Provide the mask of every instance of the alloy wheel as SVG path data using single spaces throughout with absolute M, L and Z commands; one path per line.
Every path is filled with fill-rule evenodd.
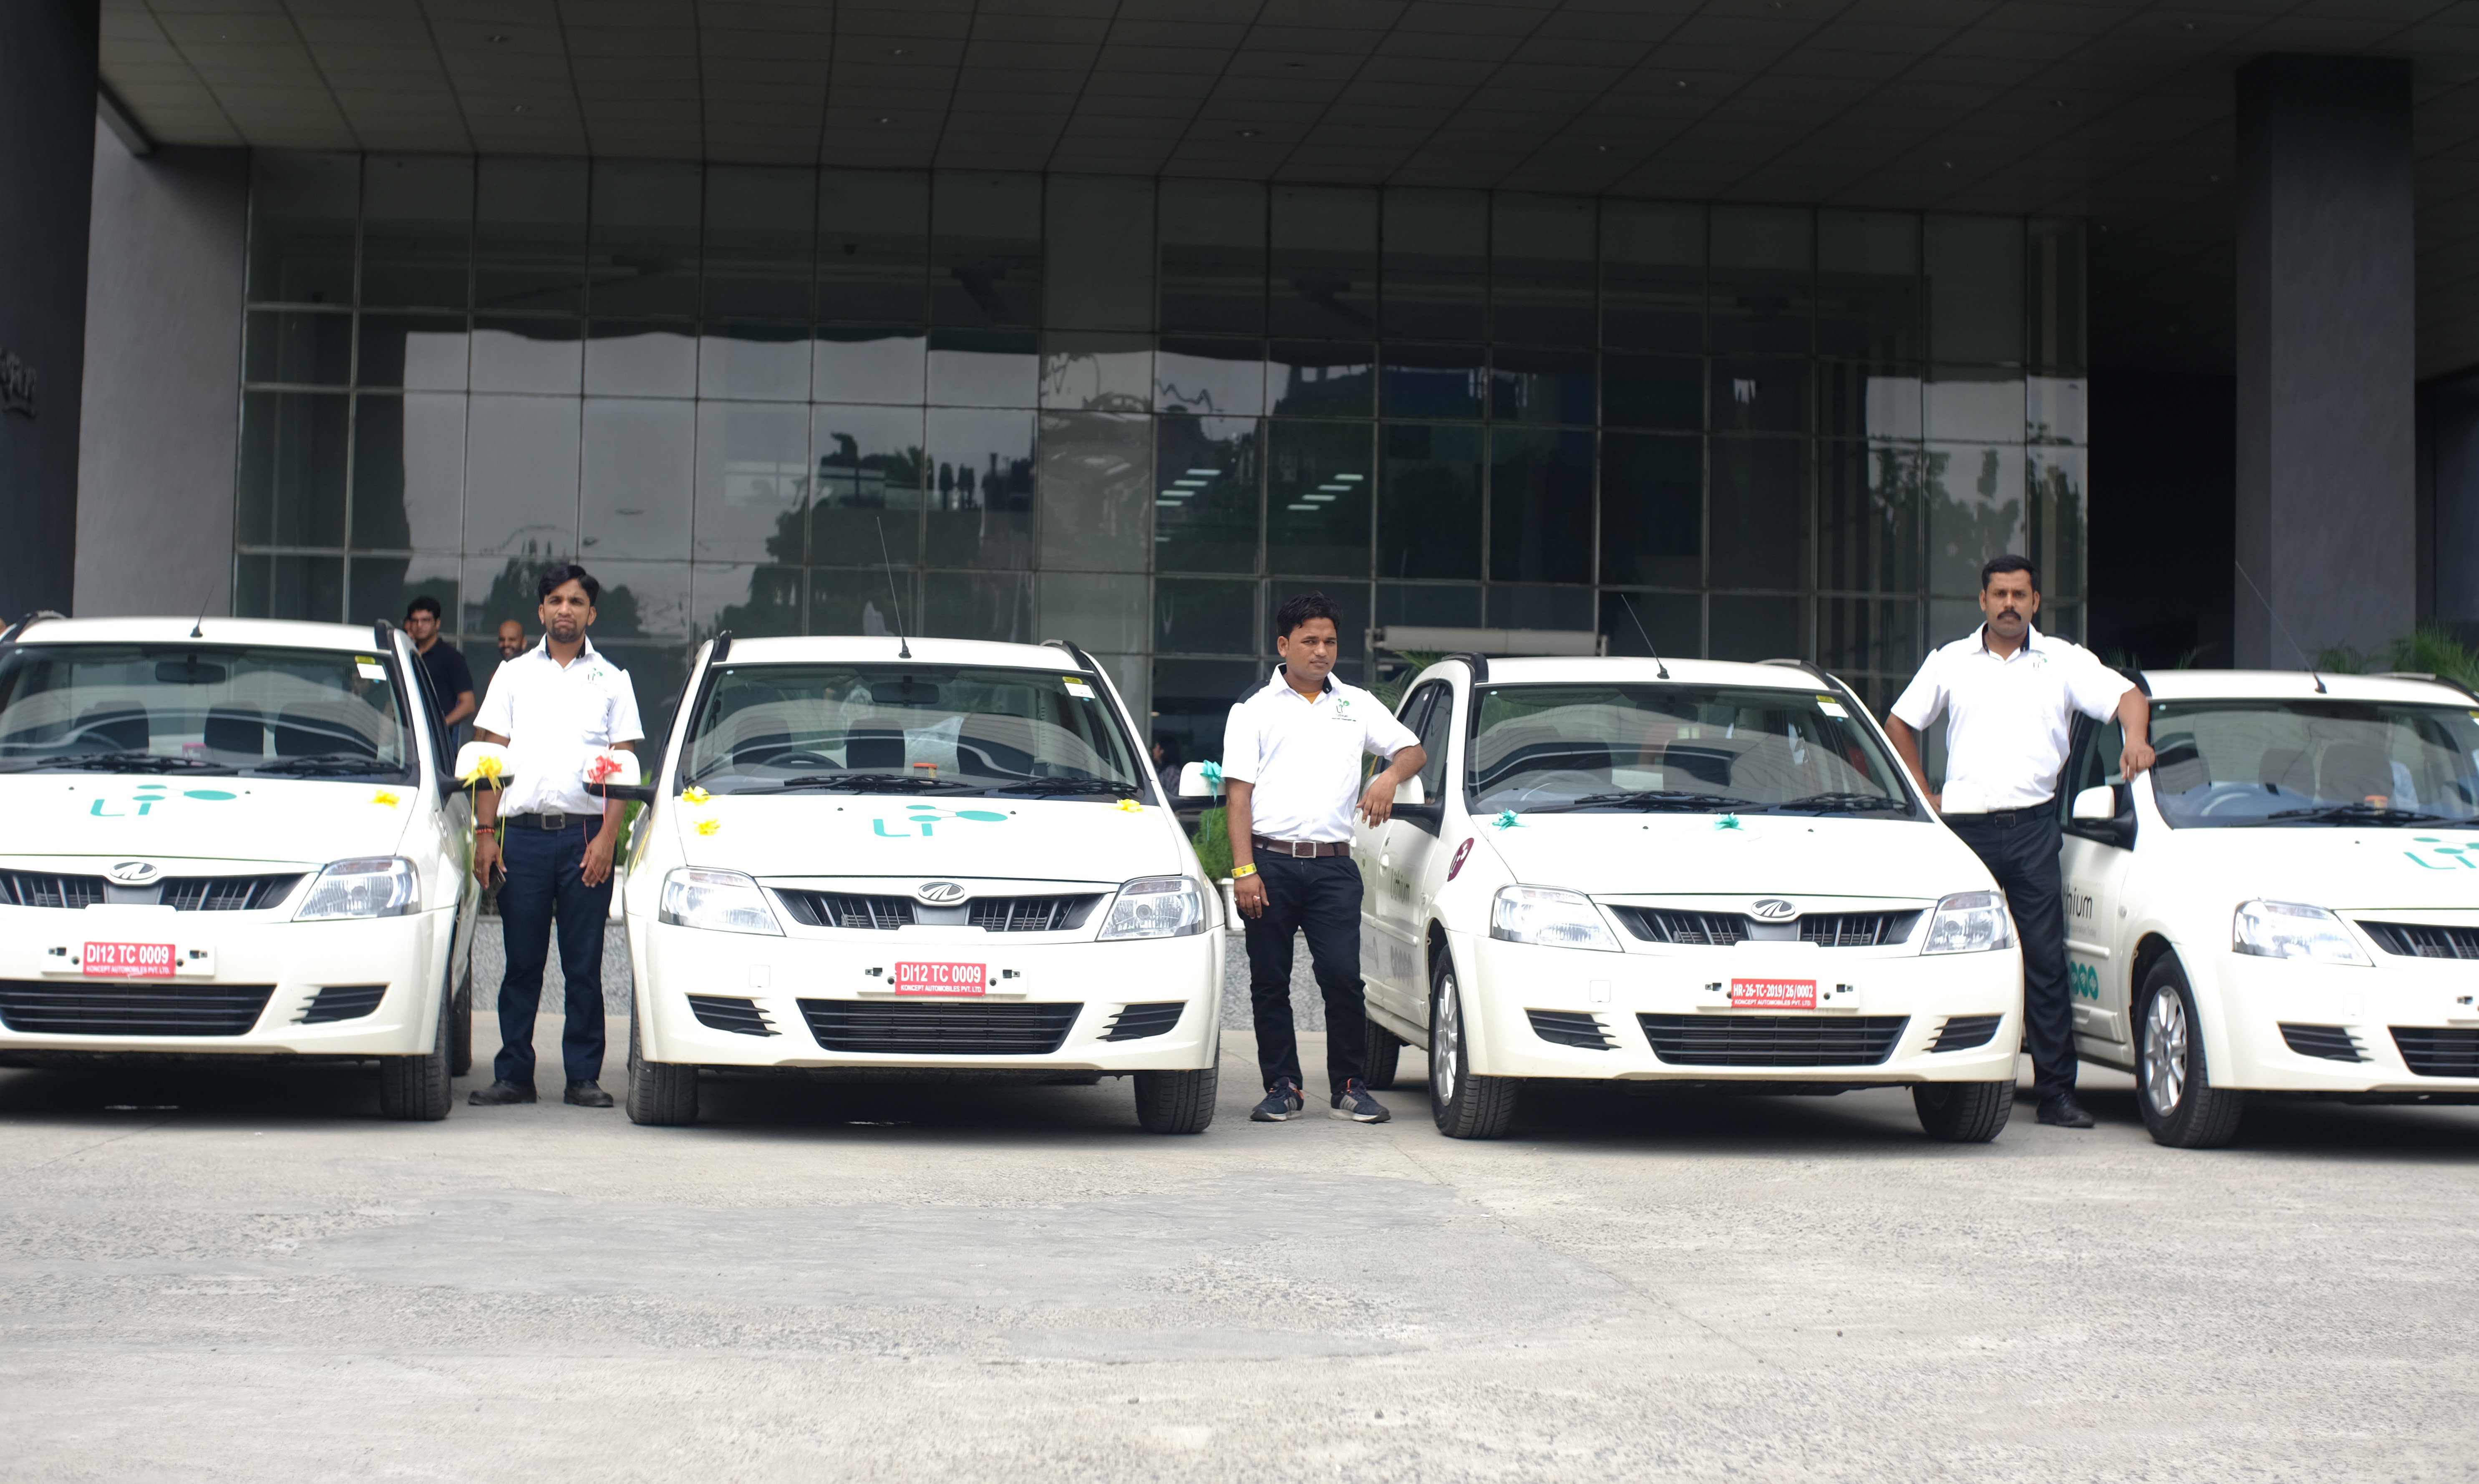
M 1431 1059 L 1431 1081 L 1440 1104 L 1451 1105 L 1456 1092 L 1460 1048 L 1459 998 L 1452 973 L 1441 976 L 1438 992 L 1440 997 L 1437 1017 L 1437 1030 L 1432 1038 Z
M 2148 1012 L 2141 1069 L 2144 1091 L 2155 1110 L 2164 1115 L 2175 1113 L 2184 1095 L 2186 1066 L 2188 1030 L 2183 999 L 2174 987 L 2164 985 L 2155 993 Z

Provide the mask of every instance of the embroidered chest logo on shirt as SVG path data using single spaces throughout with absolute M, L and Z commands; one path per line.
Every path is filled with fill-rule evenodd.
M 1335 715 L 1338 720 L 1351 720 L 1351 704 L 1347 697 L 1337 697 L 1335 703 Z

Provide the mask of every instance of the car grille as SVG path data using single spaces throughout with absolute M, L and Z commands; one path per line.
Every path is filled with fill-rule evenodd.
M 1657 1058 L 1668 1064 L 1705 1066 L 1796 1067 L 1876 1065 L 1885 1062 L 1908 1021 L 1905 1016 L 1828 1017 L 1640 1013 L 1638 1018 Z
M 867 930 L 892 930 L 920 921 L 916 901 L 909 896 L 824 892 L 779 888 L 777 892 L 796 920 L 806 926 Z M 969 925 L 992 932 L 1062 932 L 1081 927 L 1103 898 L 1098 894 L 1044 895 L 974 897 L 959 905 L 967 908 Z
M 970 900 L 970 925 L 992 932 L 1051 932 L 1071 930 L 1081 926 L 1103 898 L 1099 894 L 1078 895 L 1043 895 L 1013 897 L 977 897 Z
M 301 879 L 299 874 L 252 876 L 168 878 L 162 883 L 162 904 L 182 910 L 228 911 L 264 909 L 281 904 Z
M 1986 1045 L 1993 1037 L 2004 1016 L 1997 1014 L 1948 1017 L 1926 1049 L 1932 1053 L 1972 1049 Z
M 1730 946 L 1755 935 L 1751 920 L 1742 914 L 1623 907 L 1610 908 L 1624 928 L 1638 939 L 1676 946 Z M 1797 918 L 1799 940 L 1828 948 L 1885 946 L 1906 940 L 1921 913 L 1915 910 L 1810 914 Z M 1788 922 L 1773 926 L 1789 928 Z
M 15 871 L 0 872 L 0 900 L 14 906 L 76 909 L 105 902 L 104 880 L 99 876 L 61 875 Z
M 1128 1005 L 1114 1018 L 1102 1039 L 1106 1041 L 1122 1041 L 1163 1035 L 1174 1029 L 1184 1013 L 1186 1002 L 1154 1002 Z
M 830 1051 L 921 1056 L 1042 1055 L 1058 1051 L 1082 1010 L 1082 1004 L 904 1004 L 881 1002 L 804 999 L 798 1002 L 817 1042 Z
M 805 926 L 871 930 L 891 930 L 914 923 L 913 900 L 907 896 L 833 893 L 778 888 L 777 894 L 797 920 Z
M 2383 951 L 2390 955 L 2441 959 L 2479 959 L 2479 928 L 2362 921 L 2360 925 Z
M 1802 940 L 1827 948 L 1881 946 L 1906 940 L 1921 913 L 1915 911 L 1807 914 L 1799 919 Z
M 2360 1044 L 2345 1026 L 2280 1023 L 2279 1028 L 2287 1047 L 2296 1054 L 2346 1062 L 2359 1062 L 2366 1060 Z
M 273 989 L 273 985 L 107 985 L 71 982 L 0 981 L 0 1023 L 16 1032 L 73 1035 L 199 1036 L 238 1036 L 248 1033 L 256 1024 Z
M 686 998 L 694 1015 L 701 1024 L 708 1028 L 730 1033 L 760 1036 L 771 1036 L 779 1034 L 763 1011 L 748 998 L 689 994 Z
M 2479 1030 L 2394 1026 L 2390 1029 L 2407 1066 L 2415 1075 L 2434 1077 L 2479 1077 Z
M 1537 1036 L 1546 1041 L 1574 1048 L 1594 1050 L 1615 1049 L 1615 1043 L 1606 1034 L 1597 1016 L 1589 1013 L 1527 1010 L 1526 1013 Z
M 319 989 L 297 1019 L 297 1023 L 308 1024 L 331 1023 L 364 1017 L 373 1012 L 383 999 L 387 986 L 383 984 L 326 986 Z

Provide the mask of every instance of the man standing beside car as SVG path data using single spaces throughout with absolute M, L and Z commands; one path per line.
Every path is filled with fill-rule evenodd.
M 442 709 L 442 728 L 452 736 L 457 727 L 474 714 L 477 706 L 470 667 L 455 647 L 441 642 L 442 606 L 434 597 L 417 596 L 409 604 L 402 624 L 407 636 L 413 642 Z
M 600 583 L 579 565 L 554 566 L 537 581 L 545 641 L 500 665 L 476 718 L 476 740 L 506 745 L 508 780 L 504 792 L 484 789 L 476 798 L 474 870 L 486 887 L 503 862 L 498 897 L 507 963 L 498 1004 L 502 1038 L 492 1084 L 468 1098 L 474 1107 L 535 1102 L 534 1024 L 555 920 L 565 986 L 565 1103 L 609 1109 L 614 1099 L 598 1087 L 605 1049 L 601 963 L 616 846 L 625 805 L 593 800 L 582 781 L 583 763 L 593 749 L 628 749 L 643 735 L 629 677 L 592 647 L 585 631 L 594 620 Z
M 1427 756 L 1413 734 L 1371 694 L 1332 678 L 1340 650 L 1339 612 L 1320 592 L 1288 599 L 1276 615 L 1276 647 L 1282 660 L 1267 682 L 1232 707 L 1222 762 L 1237 903 L 1244 921 L 1258 1054 L 1268 1095 L 1250 1113 L 1253 1121 L 1286 1121 L 1305 1107 L 1291 999 L 1293 934 L 1304 932 L 1326 1011 L 1328 1074 L 1334 1115 L 1354 1121 L 1385 1122 L 1392 1114 L 1369 1094 L 1362 1078 L 1365 1005 L 1359 944 L 1363 879 L 1349 857 L 1354 802 L 1373 827 L 1389 820 L 1396 788 L 1423 766 Z M 1359 783 L 1364 755 L 1383 755 L 1389 762 L 1362 790 Z
M 2036 631 L 2031 623 L 2040 606 L 2036 568 L 2023 556 L 2007 554 L 1984 564 L 1979 601 L 1985 622 L 1976 633 L 1933 651 L 1887 716 L 1887 731 L 1904 763 L 1946 823 L 1983 862 L 2005 893 L 2021 940 L 2026 1043 L 2033 1062 L 2038 1122 L 2069 1128 L 2091 1129 L 2094 1120 L 2075 1097 L 2077 1076 L 2059 861 L 2061 830 L 2056 796 L 2075 712 L 2101 720 L 2114 714 L 2124 727 L 2121 775 L 2129 781 L 2155 761 L 2148 740 L 2148 702 L 2139 689 L 2082 647 Z M 1942 715 L 1947 719 L 1947 769 L 1943 793 L 1929 791 L 1917 738 Z

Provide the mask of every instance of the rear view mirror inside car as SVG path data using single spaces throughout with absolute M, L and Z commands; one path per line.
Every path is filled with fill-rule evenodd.
M 154 671 L 155 681 L 162 684 L 198 685 L 218 684 L 225 682 L 228 674 L 226 666 L 200 660 L 195 654 L 181 658 L 157 661 Z

